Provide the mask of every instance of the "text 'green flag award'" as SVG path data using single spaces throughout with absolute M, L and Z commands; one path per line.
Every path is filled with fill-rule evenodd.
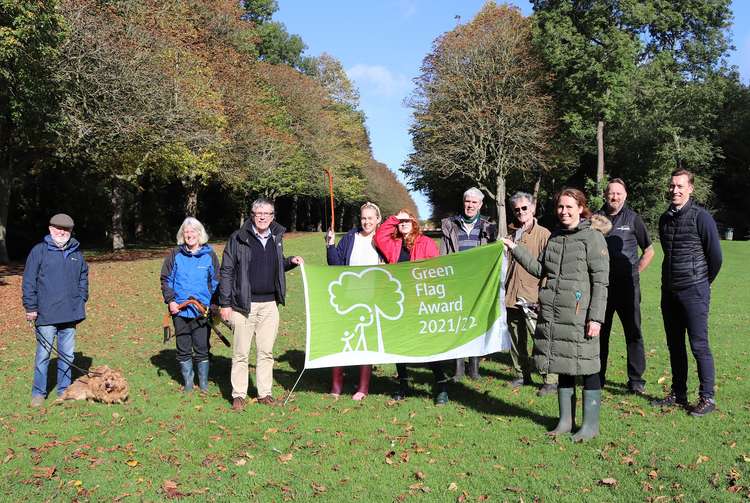
M 507 329 L 503 285 L 504 270 L 503 245 L 498 243 L 427 260 L 387 265 L 351 267 L 303 265 L 302 270 L 307 316 L 306 368 L 401 362 L 427 362 L 482 355 L 509 350 L 510 341 Z

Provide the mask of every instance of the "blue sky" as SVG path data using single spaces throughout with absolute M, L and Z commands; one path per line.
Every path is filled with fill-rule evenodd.
M 430 51 L 435 38 L 456 26 L 458 15 L 462 23 L 471 20 L 484 4 L 485 0 L 316 0 L 278 0 L 279 9 L 273 18 L 285 24 L 289 32 L 300 35 L 308 47 L 305 54 L 314 56 L 326 51 L 341 61 L 348 74 L 360 91 L 362 109 L 365 113 L 375 159 L 385 163 L 402 178 L 399 169 L 411 150 L 411 141 L 408 132 L 411 112 L 403 103 L 413 88 L 412 79 L 419 75 L 422 59 Z M 747 83 L 750 76 L 750 3 L 746 0 L 733 0 L 733 6 L 735 19 L 732 31 L 733 42 L 737 49 L 730 55 L 730 62 L 739 67 L 743 82 Z M 423 219 L 430 216 L 430 209 L 425 197 L 417 193 L 412 193 Z M 526 15 L 532 11 L 527 1 L 515 2 Z

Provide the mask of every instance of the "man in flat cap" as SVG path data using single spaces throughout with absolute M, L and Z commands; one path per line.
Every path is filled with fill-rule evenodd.
M 85 304 L 88 298 L 88 267 L 79 248 L 79 242 L 71 236 L 74 225 L 73 218 L 61 213 L 53 216 L 49 223 L 49 234 L 39 243 L 33 247 L 27 258 L 23 279 L 23 305 L 26 312 L 26 320 L 35 325 L 37 342 L 31 402 L 32 407 L 42 407 L 47 393 L 47 371 L 54 342 L 57 338 L 57 395 L 61 395 L 71 383 L 74 354 L 76 324 L 85 319 Z

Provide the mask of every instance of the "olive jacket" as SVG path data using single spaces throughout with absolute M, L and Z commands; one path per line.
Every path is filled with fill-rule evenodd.
M 611 224 L 607 218 L 595 214 L 591 219 L 584 220 L 574 229 L 556 229 L 552 234 L 543 253 L 536 259 L 522 246 L 516 246 L 512 251 L 513 257 L 531 274 L 546 281 L 539 293 L 540 309 L 534 339 L 533 360 L 540 372 L 570 375 L 588 375 L 600 372 L 599 337 L 591 338 L 586 336 L 586 325 L 588 321 L 604 322 L 609 274 L 609 255 L 604 236 L 611 228 Z
M 509 308 L 515 308 L 519 297 L 532 304 L 538 304 L 538 294 L 541 284 L 540 279 L 532 275 L 522 267 L 518 263 L 511 255 L 509 259 L 505 283 L 505 305 Z M 535 218 L 532 227 L 523 233 L 517 244 L 521 245 L 532 254 L 535 259 L 541 256 L 546 246 L 550 235 L 550 230 L 540 225 Z M 513 240 L 517 227 L 511 224 L 507 238 Z

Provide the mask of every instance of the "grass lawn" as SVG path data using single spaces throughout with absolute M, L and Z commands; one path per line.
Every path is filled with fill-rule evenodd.
M 197 501 L 411 500 L 434 501 L 730 501 L 750 497 L 750 242 L 723 242 L 726 263 L 713 287 L 710 326 L 711 342 L 716 364 L 718 412 L 698 420 L 679 410 L 663 412 L 649 407 L 649 398 L 626 395 L 625 351 L 619 323 L 612 334 L 608 385 L 603 396 L 601 436 L 585 445 L 547 438 L 543 433 L 557 423 L 557 397 L 538 398 L 531 386 L 515 392 L 506 386 L 510 376 L 508 355 L 496 355 L 481 362 L 482 379 L 453 385 L 448 407 L 434 407 L 430 395 L 431 371 L 414 370 L 417 395 L 397 405 L 387 400 L 395 385 L 393 364 L 376 368 L 369 397 L 359 404 L 344 396 L 336 402 L 327 393 L 331 381 L 328 369 L 306 371 L 292 400 L 284 408 L 251 404 L 242 414 L 230 411 L 230 351 L 214 339 L 209 395 L 181 394 L 173 344 L 162 345 L 160 322 L 164 309 L 158 285 L 161 259 L 91 262 L 88 319 L 78 327 L 76 363 L 83 366 L 106 364 L 124 371 L 132 389 L 128 404 L 117 406 L 75 402 L 29 409 L 35 336 L 23 321 L 18 274 L 0 280 L 0 297 L 3 307 L 0 323 L 0 500 L 157 501 L 179 496 Z M 305 333 L 300 272 L 288 273 L 288 297 L 276 346 L 275 396 L 291 388 L 303 366 Z M 659 309 L 660 253 L 642 278 L 644 331 L 646 340 L 648 395 L 661 396 L 670 384 L 669 364 Z M 323 235 L 302 234 L 287 239 L 287 254 L 302 254 L 308 262 L 324 263 Z M 695 399 L 698 379 L 691 356 L 689 380 L 691 400 Z M 354 385 L 354 376 L 347 376 L 347 386 Z

